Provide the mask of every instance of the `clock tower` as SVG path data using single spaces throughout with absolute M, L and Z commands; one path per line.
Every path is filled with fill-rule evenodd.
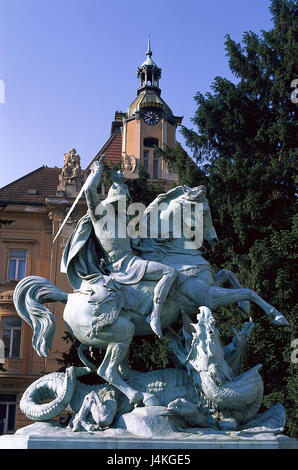
M 148 39 L 148 48 L 146 54 L 146 59 L 137 70 L 137 76 L 139 80 L 139 86 L 135 100 L 131 103 L 123 117 L 122 140 L 122 156 L 124 168 L 124 175 L 128 178 L 134 178 L 138 177 L 138 168 L 141 163 L 149 175 L 151 180 L 158 180 L 178 182 L 178 175 L 169 168 L 165 161 L 160 160 L 155 151 L 155 144 L 162 149 L 164 144 L 173 147 L 176 142 L 176 131 L 177 125 L 181 125 L 182 117 L 174 116 L 170 108 L 161 97 L 161 90 L 159 87 L 159 83 L 161 76 L 161 70 L 152 59 L 152 53 L 150 45 L 150 39 Z

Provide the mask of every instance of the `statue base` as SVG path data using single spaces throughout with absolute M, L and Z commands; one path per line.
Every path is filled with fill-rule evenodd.
M 126 449 L 182 449 L 186 450 L 199 449 L 298 449 L 298 441 L 281 434 L 264 433 L 245 435 L 241 435 L 237 432 L 216 431 L 208 429 L 202 429 L 196 434 L 189 434 L 185 433 L 181 436 L 164 436 L 152 438 L 138 438 L 127 432 L 121 432 L 116 435 L 107 431 L 89 433 L 83 432 L 73 433 L 64 429 L 59 428 L 59 433 L 56 427 L 51 423 L 36 423 L 21 429 L 31 428 L 31 430 L 27 429 L 26 433 L 20 434 L 0 436 L 0 449 L 103 449 L 107 450 Z
M 189 450 L 198 449 L 298 449 L 298 441 L 282 434 L 284 423 L 284 410 L 281 404 L 276 404 L 264 413 L 260 414 L 252 421 L 236 431 L 220 430 L 205 428 L 185 428 L 181 420 L 167 411 L 165 407 L 156 406 L 136 408 L 131 412 L 123 415 L 109 428 L 103 431 L 75 432 L 63 427 L 55 421 L 37 422 L 20 429 L 13 435 L 5 435 L 0 438 L 0 449 L 103 449 L 107 450 L 126 449 L 173 449 Z

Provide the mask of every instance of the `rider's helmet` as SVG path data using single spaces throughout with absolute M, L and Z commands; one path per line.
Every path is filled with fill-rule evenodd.
M 124 171 L 120 170 L 117 172 L 113 172 L 111 171 L 114 181 L 108 192 L 107 198 L 103 201 L 104 204 L 108 203 L 112 203 L 118 201 L 120 197 L 126 197 L 130 198 L 130 196 L 128 188 L 123 179 L 123 172 Z

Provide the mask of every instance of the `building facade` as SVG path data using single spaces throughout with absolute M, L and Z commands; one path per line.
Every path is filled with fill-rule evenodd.
M 51 352 L 48 358 L 40 358 L 32 348 L 32 330 L 17 314 L 13 302 L 13 293 L 17 282 L 25 276 L 34 275 L 45 277 L 66 293 L 71 291 L 65 275 L 60 272 L 60 262 L 65 244 L 75 225 L 86 211 L 86 203 L 82 196 L 55 243 L 52 243 L 56 233 L 69 210 L 90 170 L 91 163 L 105 152 L 107 164 L 121 164 L 126 178 L 138 178 L 140 164 L 144 167 L 153 182 L 157 181 L 167 188 L 178 184 L 178 177 L 156 153 L 155 146 L 162 148 L 164 143 L 171 147 L 176 144 L 176 129 L 183 119 L 174 115 L 162 98 L 159 83 L 161 76 L 161 69 L 152 61 L 152 53 L 149 42 L 145 60 L 137 71 L 139 86 L 136 97 L 124 113 L 116 111 L 109 138 L 84 171 L 80 167 L 80 158 L 74 148 L 65 154 L 63 168 L 50 168 L 43 166 L 0 189 L 0 433 L 11 433 L 21 427 L 31 423 L 21 412 L 18 404 L 25 389 L 40 376 L 56 370 L 58 366 L 57 359 L 69 347 L 62 338 L 66 329 L 63 320 L 63 304 L 53 303 L 48 306 L 56 321 L 56 331 Z M 103 199 L 105 196 L 106 190 L 103 186 L 99 191 Z

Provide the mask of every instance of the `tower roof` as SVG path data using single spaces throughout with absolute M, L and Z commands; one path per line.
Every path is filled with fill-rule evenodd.
M 170 108 L 161 97 L 161 90 L 159 87 L 159 80 L 161 76 L 161 68 L 158 67 L 152 59 L 152 53 L 150 41 L 150 35 L 148 38 L 148 43 L 146 55 L 146 59 L 137 70 L 137 75 L 140 80 L 140 85 L 137 92 L 137 96 L 134 100 L 128 107 L 126 113 L 126 118 L 130 119 L 146 108 L 160 108 L 164 118 L 170 122 L 180 124 L 182 119 L 174 116 L 172 111 Z
M 137 70 L 137 74 L 138 78 L 140 78 L 144 85 L 144 86 L 148 85 L 145 82 L 145 78 L 149 78 L 150 76 L 151 86 L 159 87 L 156 84 L 159 79 L 160 79 L 161 75 L 161 70 L 155 63 L 152 59 L 152 53 L 150 41 L 150 35 L 148 38 L 148 43 L 146 55 L 146 59 L 142 64 Z
M 173 115 L 172 111 L 162 98 L 151 89 L 144 89 L 135 99 L 127 109 L 127 114 L 126 112 L 128 118 L 132 117 L 135 113 L 140 111 L 143 107 L 154 107 L 162 109 L 167 116 Z

